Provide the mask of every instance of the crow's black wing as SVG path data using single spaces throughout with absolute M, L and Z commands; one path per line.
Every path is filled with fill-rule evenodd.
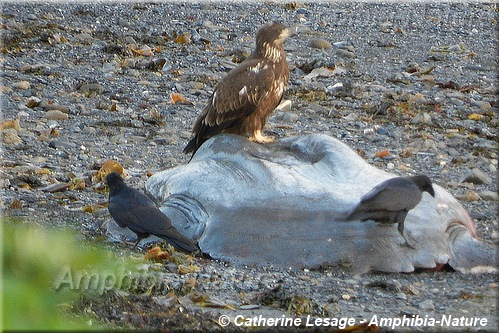
M 380 211 L 378 210 L 392 211 L 409 210 L 413 208 L 420 202 L 422 195 L 418 187 L 413 183 L 403 178 L 397 177 L 388 180 L 376 186 L 369 192 L 361 198 L 360 204 L 358 206 L 358 210 L 367 211 Z
M 198 248 L 196 244 L 190 239 L 180 233 L 172 224 L 170 219 L 155 206 L 143 206 L 135 209 L 127 214 L 128 222 L 134 225 L 130 229 L 140 233 L 154 235 L 164 239 L 178 250 L 189 252 L 196 251 Z

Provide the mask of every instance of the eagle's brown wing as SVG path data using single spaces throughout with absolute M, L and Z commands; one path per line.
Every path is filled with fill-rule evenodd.
M 219 125 L 249 115 L 255 111 L 260 101 L 270 89 L 275 79 L 274 71 L 271 70 L 266 63 L 258 60 L 250 60 L 244 66 L 240 66 L 231 71 L 227 75 L 216 87 L 209 103 L 206 108 L 206 115 L 202 122 L 209 126 Z
M 260 59 L 249 59 L 229 72 L 217 85 L 209 101 L 201 114 L 195 123 L 193 129 L 194 136 L 184 149 L 186 153 L 197 150 L 201 144 L 209 138 L 225 130 L 232 128 L 237 128 L 241 126 L 243 119 L 256 111 L 262 101 L 268 98 L 276 99 L 275 103 L 270 103 L 269 107 L 275 108 L 279 103 L 284 92 L 284 86 L 280 91 L 280 96 L 272 96 L 272 88 L 276 86 L 277 75 L 281 72 L 276 70 L 272 67 L 277 64 Z

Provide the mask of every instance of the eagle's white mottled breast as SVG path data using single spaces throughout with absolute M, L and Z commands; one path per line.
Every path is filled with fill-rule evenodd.
M 266 42 L 264 42 L 263 45 L 264 52 L 263 53 L 264 57 L 265 57 L 275 62 L 280 60 L 280 59 L 283 55 L 283 54 L 280 48 L 273 47 L 272 45 Z
M 279 80 L 279 82 L 277 86 L 277 91 L 276 95 L 279 96 L 283 95 L 285 90 L 285 86 L 286 87 L 284 82 L 281 78 L 281 80 Z

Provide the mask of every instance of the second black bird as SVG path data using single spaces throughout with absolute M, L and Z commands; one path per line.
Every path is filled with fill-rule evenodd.
M 113 172 L 106 176 L 106 181 L 109 187 L 109 202 L 108 209 L 110 214 L 119 226 L 123 228 L 127 227 L 137 234 L 138 239 L 135 245 L 136 246 L 140 240 L 151 235 L 157 236 L 165 240 L 178 250 L 189 252 L 193 252 L 199 249 L 197 245 L 190 239 L 186 237 L 176 230 L 167 216 L 163 214 L 151 199 L 137 190 L 127 186 L 119 174 L 115 172 Z
M 401 177 L 397 177 L 389 179 L 379 184 L 361 198 L 360 202 L 348 213 L 346 220 L 362 220 L 360 221 L 372 220 L 384 224 L 398 224 L 398 232 L 405 238 L 403 233 L 404 229 L 404 221 L 409 211 L 417 206 L 422 198 L 422 192 L 427 191 L 431 196 L 435 196 L 434 190 L 430 178 L 424 175 L 418 175 L 405 178 Z

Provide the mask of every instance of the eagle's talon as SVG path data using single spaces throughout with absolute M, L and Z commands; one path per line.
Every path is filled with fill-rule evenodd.
M 275 142 L 275 138 L 270 136 L 266 136 L 262 135 L 260 131 L 256 131 L 249 139 L 251 141 L 256 142 L 262 144 Z

